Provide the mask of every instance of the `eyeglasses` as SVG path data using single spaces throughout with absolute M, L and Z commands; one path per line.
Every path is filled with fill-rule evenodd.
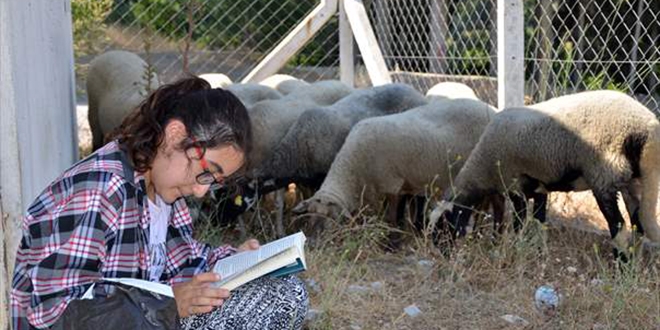
M 207 162 L 204 157 L 202 149 L 197 145 L 194 146 L 198 157 L 203 170 L 204 171 L 196 176 L 196 182 L 201 185 L 210 185 L 210 190 L 215 190 L 219 189 L 222 185 L 216 178 L 216 176 L 211 172 Z M 195 138 L 192 138 L 194 144 L 197 142 Z

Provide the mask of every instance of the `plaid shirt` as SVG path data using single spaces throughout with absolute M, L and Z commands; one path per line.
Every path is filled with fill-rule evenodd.
M 72 167 L 42 192 L 28 209 L 22 223 L 23 236 L 17 253 L 11 293 L 11 302 L 13 329 L 45 328 L 53 325 L 66 308 L 71 300 L 81 298 L 88 288 L 102 277 L 127 277 L 148 280 L 150 257 L 148 249 L 149 241 L 149 218 L 144 177 L 139 173 L 134 171 L 116 142 L 112 142 Z M 235 251 L 232 247 L 226 246 L 215 249 L 194 240 L 191 216 L 184 200 L 179 198 L 173 205 L 166 238 L 167 262 L 160 281 L 170 284 L 186 281 L 196 274 L 207 271 L 218 259 L 228 256 Z M 111 285 L 95 285 L 94 296 L 106 296 L 114 291 Z

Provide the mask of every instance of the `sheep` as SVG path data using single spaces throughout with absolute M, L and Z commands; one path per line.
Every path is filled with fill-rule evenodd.
M 456 82 L 442 82 L 435 85 L 427 91 L 426 96 L 430 101 L 436 99 L 442 100 L 443 99 L 453 99 L 464 98 L 468 99 L 479 100 L 473 90 L 468 86 L 464 84 Z
M 240 101 L 248 108 L 249 108 L 258 102 L 265 100 L 279 99 L 283 97 L 281 93 L 274 89 L 270 87 L 258 84 L 252 83 L 238 84 L 233 84 L 226 87 L 225 89 L 229 91 L 239 98 Z
M 140 104 L 147 94 L 149 89 L 156 89 L 160 84 L 157 76 L 154 72 L 148 78 L 147 63 L 134 53 L 123 51 L 109 51 L 91 61 L 86 84 L 89 108 L 88 117 L 93 140 L 93 151 L 103 146 L 105 136 L 121 124 L 125 116 Z
M 404 195 L 423 196 L 428 185 L 443 189 L 447 188 L 478 140 L 489 121 L 495 114 L 494 108 L 478 100 L 466 99 L 457 99 L 432 102 L 426 105 L 401 113 L 366 119 L 359 122 L 351 131 L 336 157 L 320 189 L 310 198 L 300 203 L 292 211 L 297 214 L 315 213 L 309 221 L 316 232 L 323 228 L 323 219 L 327 217 L 336 218 L 343 214 L 351 214 L 359 208 L 361 201 L 374 206 L 383 195 L 388 196 L 390 201 L 396 201 L 391 197 Z M 401 219 L 400 213 L 395 215 L 393 202 L 389 204 L 389 217 L 391 222 Z M 399 242 L 389 242 L 396 246 Z
M 284 74 L 277 74 L 264 79 L 259 84 L 270 87 L 277 90 L 284 95 L 286 95 L 308 85 L 308 83 L 303 80 L 298 79 L 292 76 Z
M 390 84 L 356 91 L 331 106 L 312 109 L 304 111 L 283 138 L 279 146 L 273 151 L 271 156 L 260 165 L 255 177 L 261 180 L 275 179 L 275 187 L 288 184 L 290 180 L 300 183 L 317 186 L 328 171 L 334 158 L 354 124 L 365 118 L 397 113 L 426 104 L 425 98 L 410 86 L 403 84 Z
M 622 192 L 632 223 L 653 242 L 660 242 L 660 227 L 655 217 L 660 169 L 657 165 L 660 160 L 660 123 L 652 112 L 634 99 L 622 93 L 613 91 L 591 91 L 556 98 L 528 107 L 506 109 L 494 117 L 455 180 L 454 189 L 445 194 L 443 203 L 436 208 L 434 217 L 444 216 L 452 227 L 453 235 L 464 235 L 471 208 L 487 196 L 497 194 L 511 196 L 518 218 L 515 224 L 519 228 L 526 202 L 521 196 L 534 199 L 535 209 L 541 221 L 545 219 L 545 206 L 548 192 L 591 190 L 608 223 L 610 234 L 620 252 L 626 250 L 630 235 L 617 205 L 617 191 Z
M 304 110 L 316 108 L 322 105 L 329 105 L 351 93 L 353 89 L 338 81 L 329 80 L 307 84 L 280 99 L 260 101 L 248 108 L 252 127 L 253 141 L 253 147 L 248 156 L 249 164 L 245 174 L 248 179 L 253 177 L 252 172 L 262 161 L 271 155 L 271 151 L 276 147 L 289 128 Z M 231 211 L 221 213 L 224 218 L 234 218 L 249 207 L 248 202 L 241 205 L 232 205 L 236 195 L 232 193 L 229 198 L 217 198 L 223 201 L 222 209 Z M 267 187 L 263 191 L 253 183 L 249 186 L 246 181 L 238 186 L 237 192 L 242 195 L 244 200 L 254 200 L 260 195 L 271 190 Z M 228 221 L 224 219 L 220 223 Z
M 328 81 L 321 81 L 306 85 L 297 91 L 293 92 L 278 100 L 264 100 L 253 105 L 249 110 L 253 135 L 253 148 L 249 158 L 250 160 L 251 168 L 255 168 L 264 160 L 268 158 L 293 124 L 304 111 L 326 105 L 331 105 L 351 93 L 353 89 L 340 82 L 332 80 Z
M 227 76 L 225 74 L 217 73 L 205 73 L 207 74 L 202 74 L 197 77 L 207 80 L 206 81 L 210 84 L 212 88 L 226 88 L 230 85 L 233 84 L 232 80 Z

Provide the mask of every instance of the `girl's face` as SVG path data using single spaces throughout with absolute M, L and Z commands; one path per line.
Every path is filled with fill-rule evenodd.
M 195 178 L 205 170 L 195 148 L 181 151 L 178 147 L 187 136 L 184 124 L 178 120 L 174 120 L 165 127 L 165 138 L 152 164 L 152 168 L 145 174 L 151 187 L 147 187 L 149 197 L 154 199 L 153 192 L 159 195 L 167 203 L 172 203 L 181 197 L 193 195 L 199 198 L 203 197 L 209 189 L 210 184 L 199 184 Z M 233 146 L 227 145 L 211 149 L 206 149 L 203 156 L 209 170 L 214 176 L 217 182 L 221 183 L 224 179 L 237 171 L 242 165 L 244 161 L 244 154 Z

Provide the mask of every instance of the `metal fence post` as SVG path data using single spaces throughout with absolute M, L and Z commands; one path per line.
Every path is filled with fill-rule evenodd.
M 503 109 L 506 107 L 524 106 L 524 38 L 523 15 L 523 0 L 497 0 L 498 32 L 498 108 Z
M 355 69 L 354 60 L 354 39 L 344 6 L 343 1 L 339 1 L 339 38 L 340 46 L 339 44 L 340 56 L 340 80 L 344 83 L 350 86 L 354 86 L 354 67 Z

